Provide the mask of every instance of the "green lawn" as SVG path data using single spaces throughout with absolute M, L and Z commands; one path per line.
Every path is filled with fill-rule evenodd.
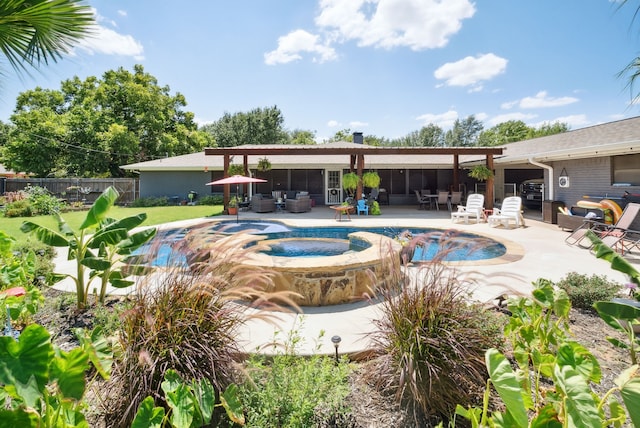
M 109 211 L 109 217 L 119 219 L 140 213 L 147 213 L 147 219 L 143 224 L 143 226 L 155 225 L 175 221 L 219 215 L 222 211 L 223 206 L 194 205 L 196 206 L 172 206 L 156 207 L 136 208 L 120 207 L 116 206 Z M 20 225 L 26 220 L 57 230 L 57 224 L 53 216 L 38 216 L 34 217 L 7 218 L 0 217 L 0 229 L 12 236 L 19 242 L 26 242 L 28 236 L 20 231 Z M 86 216 L 87 211 L 72 212 L 64 213 L 61 215 L 74 230 L 78 228 Z

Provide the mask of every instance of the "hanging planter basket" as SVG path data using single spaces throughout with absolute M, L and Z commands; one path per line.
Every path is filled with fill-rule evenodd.
M 350 172 L 351 173 L 344 174 L 342 178 L 342 187 L 347 191 L 351 193 L 357 189 L 358 184 L 360 181 L 360 179 L 356 173 Z
M 381 179 L 377 172 L 371 171 L 363 174 L 362 179 L 363 184 L 365 187 L 374 188 L 378 188 L 380 184 L 381 180 Z
M 493 171 L 484 165 L 477 165 L 472 168 L 468 174 L 471 177 L 479 181 L 485 181 L 490 178 L 494 176 Z
M 259 159 L 257 166 L 257 170 L 261 172 L 266 172 L 270 170 L 271 170 L 271 163 L 266 157 L 264 158 Z
M 238 175 L 244 175 L 245 171 L 244 170 L 244 166 L 240 164 L 231 164 L 230 166 L 229 164 L 228 172 L 227 170 L 229 176 Z

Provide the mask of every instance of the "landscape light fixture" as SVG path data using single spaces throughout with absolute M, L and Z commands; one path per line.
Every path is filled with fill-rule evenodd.
M 341 341 L 341 337 L 337 335 L 334 335 L 331 339 L 332 343 L 334 344 L 335 350 L 335 359 L 336 365 L 338 364 L 339 360 L 338 349 Z

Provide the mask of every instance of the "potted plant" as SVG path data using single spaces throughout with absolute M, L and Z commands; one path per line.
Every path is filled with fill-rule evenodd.
M 493 171 L 484 165 L 477 165 L 472 168 L 468 174 L 471 177 L 479 181 L 485 181 L 490 178 L 494 176 Z
M 353 172 L 350 172 L 343 175 L 342 180 L 342 186 L 348 194 L 353 195 L 360 181 L 360 179 L 357 174 Z
M 362 179 L 363 184 L 365 187 L 374 188 L 378 188 L 380 184 L 381 180 L 381 179 L 377 172 L 373 171 L 370 171 L 363 174 Z
M 230 198 L 228 206 L 228 214 L 231 215 L 235 215 L 237 214 L 238 206 L 238 202 L 236 197 L 234 196 Z
M 269 158 L 264 157 L 264 158 L 259 159 L 257 166 L 257 170 L 261 172 L 266 172 L 270 170 L 271 168 L 271 162 L 267 159 Z
M 239 164 L 231 164 L 230 166 L 229 164 L 228 172 L 227 170 L 229 176 L 238 175 L 244 175 L 245 171 L 243 165 Z

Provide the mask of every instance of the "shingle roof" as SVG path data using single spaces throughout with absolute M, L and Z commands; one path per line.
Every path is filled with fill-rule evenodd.
M 531 158 L 541 161 L 619 154 L 640 153 L 640 117 L 626 119 L 597 125 L 563 133 L 504 145 L 504 154 L 493 159 L 496 164 L 521 163 Z M 360 149 L 376 148 L 372 146 L 363 146 L 348 142 L 333 142 L 309 147 L 309 153 L 304 155 L 267 155 L 273 168 L 290 168 L 294 166 L 301 168 L 343 167 L 349 164 L 349 157 L 345 155 L 324 155 L 320 153 L 323 148 L 352 148 L 356 146 Z M 223 156 L 207 156 L 202 152 L 191 154 L 126 165 L 124 169 L 147 171 L 156 171 L 201 170 L 205 168 L 216 170 L 223 169 Z M 365 168 L 399 167 L 408 168 L 449 168 L 453 162 L 451 155 L 378 155 L 370 154 L 365 156 Z M 283 145 L 244 145 L 236 149 L 258 148 L 263 149 L 282 149 Z M 459 159 L 460 163 L 484 160 L 484 156 L 463 155 Z M 248 155 L 248 162 L 251 168 L 255 167 L 262 156 Z

